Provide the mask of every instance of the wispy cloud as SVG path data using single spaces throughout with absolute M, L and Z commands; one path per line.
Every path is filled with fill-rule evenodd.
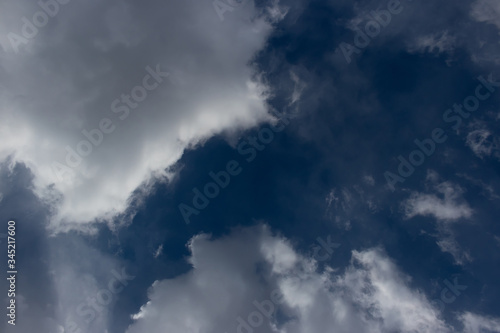
M 462 199 L 463 189 L 459 186 L 450 182 L 443 182 L 434 187 L 437 193 L 425 193 L 413 192 L 410 197 L 410 198 L 404 201 L 403 206 L 405 213 L 405 217 L 409 219 L 419 215 L 426 216 L 431 216 L 440 221 L 455 221 L 461 219 L 466 219 L 472 217 L 473 211 L 467 203 Z

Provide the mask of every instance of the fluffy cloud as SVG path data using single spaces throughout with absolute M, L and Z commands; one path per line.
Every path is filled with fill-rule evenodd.
M 168 170 L 181 156 L 185 149 L 201 144 L 212 135 L 248 128 L 270 119 L 265 102 L 269 89 L 249 65 L 255 53 L 263 47 L 272 28 L 271 21 L 278 17 L 272 13 L 281 13 L 275 5 L 262 17 L 251 1 L 226 13 L 222 23 L 210 2 L 137 2 L 116 0 L 104 2 L 96 1 L 74 2 L 60 6 L 57 14 L 16 52 L 7 37 L 10 32 L 22 36 L 23 15 L 29 19 L 42 9 L 32 2 L 1 3 L 0 39 L 4 52 L 0 54 L 1 87 L 0 161 L 12 156 L 12 163 L 24 162 L 35 175 L 35 190 L 40 197 L 56 207 L 52 227 L 59 231 L 68 228 L 89 228 L 86 222 L 111 218 L 126 210 L 128 197 L 140 186 L 156 178 L 165 179 L 172 175 Z M 91 131 L 101 126 L 114 129 L 101 137 L 95 131 L 91 152 L 75 167 L 67 166 L 68 150 L 90 150 L 81 140 L 87 140 L 82 131 Z M 138 85 L 152 88 L 143 101 Z M 124 100 L 134 92 L 140 102 Z
M 149 300 L 133 318 L 134 322 L 126 333 L 175 331 L 182 332 L 245 332 L 285 332 L 289 333 L 334 331 L 343 332 L 453 332 L 453 328 L 441 318 L 440 314 L 423 293 L 409 287 L 409 277 L 400 272 L 394 263 L 379 248 L 353 252 L 351 263 L 342 274 L 328 267 L 320 271 L 315 261 L 298 253 L 285 238 L 272 235 L 267 227 L 262 226 L 235 231 L 232 235 L 213 241 L 206 235 L 194 237 L 190 244 L 192 269 L 189 273 L 172 279 L 155 282 L 149 292 Z M 492 325 L 493 319 L 487 320 L 479 316 L 465 314 L 463 318 L 474 318 L 482 325 Z M 474 332 L 471 326 L 467 326 L 466 332 Z M 472 324 L 472 319 L 467 319 L 467 323 Z

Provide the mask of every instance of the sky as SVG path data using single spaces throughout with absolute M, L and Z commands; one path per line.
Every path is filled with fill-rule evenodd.
M 313 332 L 386 333 L 445 332 L 476 333 L 500 332 L 500 9 L 497 0 L 232 0 L 136 1 L 21 0 L 0 2 L 0 270 L 1 332 L 12 333 L 306 333 Z

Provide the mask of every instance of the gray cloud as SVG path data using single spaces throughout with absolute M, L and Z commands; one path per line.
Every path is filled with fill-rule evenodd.
M 98 1 L 72 2 L 60 6 L 59 11 L 26 45 L 20 45 L 18 54 L 14 52 L 7 38 L 9 32 L 20 34 L 24 16 L 29 18 L 40 9 L 35 3 L 23 2 L 1 5 L 0 38 L 4 51 L 0 54 L 1 92 L 0 112 L 4 120 L 0 125 L 0 160 L 12 156 L 12 163 L 24 162 L 34 174 L 35 191 L 40 198 L 57 208 L 50 226 L 57 231 L 75 228 L 89 231 L 89 223 L 101 218 L 109 220 L 126 209 L 129 196 L 137 188 L 153 179 L 168 179 L 171 175 L 166 169 L 177 161 L 185 149 L 195 147 L 210 137 L 223 132 L 249 128 L 270 119 L 265 103 L 269 88 L 254 72 L 249 64 L 254 54 L 264 46 L 272 27 L 265 15 L 257 16 L 258 11 L 252 3 L 237 9 L 222 23 L 209 2 L 144 2 L 114 0 L 103 3 Z M 81 140 L 91 141 L 82 132 L 98 128 L 105 117 L 105 128 L 115 128 L 110 134 L 103 133 L 101 144 L 90 146 L 92 150 L 76 168 L 64 168 L 63 181 L 59 181 L 54 171 L 54 161 L 67 166 L 68 149 L 77 150 Z M 151 75 L 147 68 L 156 69 L 158 63 L 162 72 L 170 75 L 137 106 L 122 99 L 123 94 L 130 95 L 135 87 L 143 85 L 146 75 Z M 149 84 L 153 85 L 155 80 L 149 79 Z

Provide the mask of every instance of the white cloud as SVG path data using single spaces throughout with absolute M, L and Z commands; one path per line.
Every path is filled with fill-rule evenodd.
M 269 90 L 248 65 L 252 58 L 265 44 L 272 27 L 267 19 L 257 17 L 257 10 L 252 3 L 235 9 L 222 23 L 210 2 L 178 2 L 126 3 L 117 1 L 95 1 L 72 2 L 59 8 L 59 13 L 25 46 L 21 46 L 18 54 L 14 53 L 6 36 L 8 32 L 20 33 L 22 16 L 30 17 L 41 8 L 32 3 L 1 3 L 0 40 L 6 52 L 0 55 L 2 65 L 0 114 L 3 120 L 0 125 L 0 161 L 12 156 L 12 162 L 24 162 L 34 174 L 36 193 L 58 209 L 50 225 L 57 230 L 68 228 L 89 228 L 87 223 L 97 218 L 109 219 L 127 209 L 127 200 L 134 190 L 155 177 L 164 178 L 170 175 L 164 170 L 178 161 L 185 149 L 201 144 L 210 137 L 222 132 L 248 128 L 270 119 L 265 102 Z M 65 164 L 67 145 L 74 149 L 84 137 L 81 131 L 97 128 L 102 118 L 109 118 L 116 127 L 113 133 L 105 134 L 102 141 L 72 174 L 66 173 L 66 182 L 58 182 L 51 165 L 55 161 Z M 158 63 L 170 75 L 135 108 L 126 119 L 119 119 L 124 113 L 111 112 L 111 103 L 123 94 L 130 94 L 133 86 L 142 85 L 147 66 L 155 68 Z
M 410 278 L 401 273 L 394 263 L 379 249 L 353 251 L 351 263 L 344 273 L 339 273 L 328 267 L 322 272 L 318 271 L 314 260 L 298 254 L 286 239 L 271 235 L 268 228 L 262 226 L 236 231 L 229 236 L 214 241 L 207 236 L 197 236 L 190 242 L 192 270 L 186 274 L 172 279 L 155 282 L 149 292 L 149 300 L 134 317 L 134 323 L 128 328 L 127 333 L 168 331 L 197 333 L 234 332 L 274 332 L 291 333 L 332 331 L 341 333 L 346 332 L 370 333 L 381 332 L 453 332 L 452 327 L 441 319 L 440 314 L 423 293 L 409 287 Z M 268 317 L 257 310 L 261 304 L 268 310 Z M 274 302 L 276 294 L 278 290 L 282 295 L 282 302 Z
M 404 201 L 402 205 L 405 214 L 405 218 L 409 219 L 419 215 L 424 216 L 430 216 L 436 219 L 438 233 L 437 237 L 438 239 L 437 244 L 442 251 L 450 253 L 453 257 L 456 264 L 462 265 L 472 260 L 471 255 L 458 244 L 452 223 L 466 219 L 470 219 L 473 214 L 473 210 L 462 197 L 463 191 L 461 187 L 450 182 L 439 182 L 441 177 L 434 171 L 429 169 L 426 181 L 434 188 L 438 195 L 425 193 L 413 192 L 408 199 Z
M 495 318 L 487 317 L 475 314 L 469 312 L 465 312 L 467 313 L 462 314 L 460 318 L 465 328 L 465 332 L 470 333 L 481 333 L 486 331 L 484 330 L 488 330 L 488 332 L 500 332 L 500 318 Z
M 435 194 L 428 194 L 413 192 L 410 197 L 403 204 L 406 218 L 412 218 L 418 215 L 428 216 L 432 216 L 441 221 L 455 221 L 459 219 L 468 218 L 472 216 L 473 211 L 466 202 L 463 201 L 462 196 L 463 191 L 459 186 L 449 182 L 444 182 L 435 186 L 435 190 L 439 193 L 441 197 L 439 197 Z

